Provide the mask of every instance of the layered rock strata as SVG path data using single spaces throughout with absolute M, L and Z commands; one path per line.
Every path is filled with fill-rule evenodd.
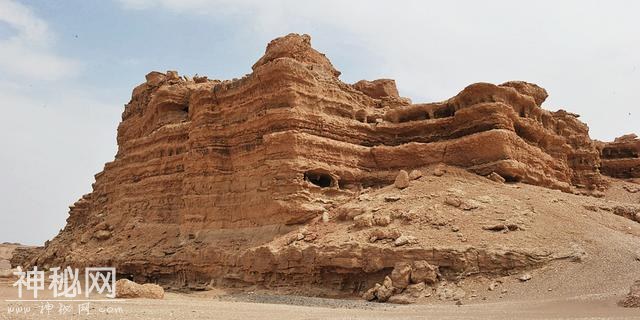
M 618 178 L 640 178 L 640 140 L 634 133 L 616 138 L 613 142 L 604 143 L 600 143 L 601 158 L 602 166 L 601 170 L 603 174 Z
M 360 81 L 352 86 L 339 80 L 340 73 L 325 56 L 312 48 L 309 36 L 292 34 L 273 40 L 248 76 L 230 81 L 209 80 L 205 77 L 181 77 L 175 72 L 149 72 L 145 82 L 135 88 L 118 127 L 118 153 L 95 178 L 92 191 L 71 206 L 66 228 L 39 253 L 30 255 L 30 263 L 44 265 L 61 264 L 83 266 L 102 264 L 116 265 L 123 275 L 141 276 L 146 281 L 168 279 L 175 283 L 204 285 L 213 278 L 226 285 L 238 283 L 276 284 L 285 281 L 296 284 L 331 283 L 346 287 L 358 287 L 358 271 L 365 277 L 386 271 L 401 259 L 423 260 L 453 274 L 502 272 L 508 269 L 527 268 L 558 257 L 546 252 L 503 251 L 489 248 L 462 248 L 384 249 L 369 245 L 313 245 L 302 248 L 275 249 L 264 245 L 356 196 L 364 189 L 390 185 L 400 169 L 411 171 L 437 162 L 460 167 L 481 175 L 498 175 L 508 182 L 522 182 L 561 190 L 591 192 L 605 187 L 600 172 L 600 151 L 588 135 L 588 127 L 574 114 L 564 111 L 551 112 L 540 108 L 548 93 L 536 85 L 524 82 L 509 82 L 499 85 L 477 82 L 445 102 L 415 104 L 400 96 L 393 80 Z

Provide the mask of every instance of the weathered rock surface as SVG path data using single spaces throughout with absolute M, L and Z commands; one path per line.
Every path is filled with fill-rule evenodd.
M 522 81 L 501 84 L 477 83 L 464 88 L 457 96 L 442 102 L 414 104 L 399 96 L 393 80 L 360 81 L 352 86 L 339 80 L 339 73 L 325 56 L 311 47 L 310 36 L 292 34 L 273 40 L 247 76 L 229 81 L 179 77 L 176 71 L 148 73 L 146 81 L 134 89 L 117 131 L 118 153 L 95 178 L 92 191 L 71 206 L 66 227 L 41 250 L 35 250 L 18 259 L 21 264 L 86 266 L 113 265 L 120 275 L 142 282 L 157 282 L 179 287 L 200 288 L 210 284 L 239 287 L 251 285 L 278 286 L 317 285 L 343 291 L 365 293 L 365 298 L 386 301 L 394 295 L 394 286 L 385 279 L 397 263 L 423 261 L 412 282 L 434 283 L 439 277 L 452 279 L 469 274 L 495 274 L 531 268 L 573 254 L 558 248 L 539 250 L 540 244 L 521 248 L 515 235 L 509 248 L 503 248 L 503 233 L 483 231 L 481 225 L 499 225 L 502 230 L 512 230 L 511 224 L 496 222 L 478 201 L 456 194 L 421 193 L 409 207 L 405 195 L 432 179 L 453 183 L 457 177 L 471 179 L 452 165 L 483 176 L 497 174 L 507 182 L 519 182 L 566 191 L 593 192 L 607 187 L 599 172 L 601 164 L 600 149 L 588 136 L 588 128 L 576 115 L 562 110 L 553 112 L 540 108 L 547 95 L 544 89 Z M 462 212 L 474 220 L 478 230 L 495 245 L 472 245 L 460 231 L 445 242 L 429 238 L 429 233 L 450 230 L 451 221 Z M 509 188 L 482 178 L 476 184 L 485 188 Z M 371 196 L 372 191 L 389 186 L 386 196 Z M 515 217 L 533 225 L 532 214 Z M 418 180 L 418 171 L 434 173 Z M 359 290 L 380 285 L 372 292 Z M 313 223 L 322 218 L 322 226 Z
M 403 189 L 408 187 L 409 186 L 410 178 L 409 174 L 405 171 L 404 170 L 400 170 L 394 182 L 394 186 L 399 189 Z
M 640 178 L 640 139 L 634 134 L 629 134 L 617 138 L 612 142 L 598 144 L 601 153 L 602 163 L 602 173 L 617 178 Z
M 395 264 L 394 268 L 390 276 L 390 277 L 395 288 L 403 289 L 407 287 L 410 283 L 411 276 L 412 272 L 412 269 L 410 264 L 406 262 L 400 262 Z
M 11 249 L 11 253 L 7 258 L 10 263 L 10 266 L 14 268 L 19 266 L 23 267 L 29 264 L 29 260 L 33 257 L 39 255 L 42 251 L 44 247 L 20 246 L 14 246 L 12 250 Z
M 436 283 L 438 279 L 438 267 L 433 266 L 426 261 L 414 261 L 412 265 L 411 280 L 412 283 L 417 284 L 421 283 L 432 284 Z
M 638 280 L 630 287 L 629 292 L 625 298 L 621 300 L 618 304 L 621 306 L 626 307 L 640 308 L 640 280 Z
M 400 98 L 396 85 L 394 80 L 390 79 L 379 79 L 372 81 L 362 80 L 354 84 L 353 86 L 356 90 L 360 91 L 366 95 L 375 99 L 379 99 L 387 97 L 394 98 Z
M 164 289 L 156 284 L 139 284 L 134 282 L 127 279 L 121 279 L 116 281 L 116 298 L 134 298 L 157 299 L 164 299 Z

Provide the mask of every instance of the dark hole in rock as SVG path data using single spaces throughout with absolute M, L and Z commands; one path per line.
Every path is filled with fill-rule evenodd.
M 507 183 L 516 183 L 521 181 L 521 178 L 516 176 L 507 175 L 503 175 L 503 177 Z
M 162 123 L 174 122 L 178 122 L 183 121 L 188 119 L 189 113 L 189 104 L 170 103 L 166 103 L 168 104 L 163 104 L 158 107 L 159 116 Z
M 304 179 L 317 186 L 324 188 L 331 187 L 336 185 L 336 183 L 331 175 L 327 173 L 314 171 L 308 171 L 304 173 Z
M 439 118 L 443 118 L 450 117 L 454 116 L 456 111 L 454 107 L 452 106 L 447 106 L 445 107 L 434 110 L 434 118 L 438 119 Z
M 603 158 L 608 159 L 629 158 L 638 158 L 639 155 L 638 152 L 632 149 L 628 148 L 605 148 L 602 152 Z
M 401 123 L 413 121 L 430 120 L 430 116 L 428 112 L 421 110 L 415 110 L 402 115 L 399 120 Z

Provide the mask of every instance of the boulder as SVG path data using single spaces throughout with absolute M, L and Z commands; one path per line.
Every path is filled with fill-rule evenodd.
M 127 279 L 121 279 L 116 282 L 116 298 L 133 298 L 156 299 L 164 299 L 164 289 L 156 284 L 138 284 L 134 282 Z
M 176 71 L 171 70 L 166 72 L 166 79 L 169 80 L 179 80 L 180 78 L 179 73 Z
M 387 239 L 394 240 L 394 241 L 400 237 L 401 237 L 401 233 L 396 229 L 391 229 L 380 228 L 372 230 L 369 234 L 369 242 L 373 243 L 379 240 L 383 240 Z
M 349 203 L 339 207 L 335 210 L 335 215 L 338 220 L 349 220 L 354 219 L 354 217 L 364 214 L 366 212 L 366 208 L 362 206 L 355 204 L 354 204 Z
M 500 86 L 513 88 L 519 93 L 533 98 L 537 106 L 541 106 L 548 96 L 547 91 L 543 88 L 535 84 L 522 81 L 511 81 L 501 84 Z
M 394 265 L 394 269 L 391 273 L 390 278 L 392 280 L 393 286 L 397 288 L 402 289 L 406 288 L 410 283 L 410 279 L 412 271 L 411 264 L 407 262 L 399 262 Z
M 111 231 L 105 230 L 100 230 L 94 233 L 94 237 L 98 240 L 103 241 L 108 239 L 111 238 L 112 234 Z
M 444 201 L 445 204 L 458 208 L 459 207 L 462 205 L 462 200 L 456 197 L 446 197 Z
M 517 278 L 522 282 L 525 282 L 531 280 L 532 278 L 531 274 L 527 273 L 524 274 Z
M 400 196 L 394 195 L 389 195 L 384 197 L 385 202 L 395 202 L 400 200 L 401 198 Z
M 396 85 L 395 80 L 389 79 L 379 79 L 374 81 L 360 80 L 352 86 L 357 90 L 372 98 L 377 99 L 388 97 L 399 98 L 399 94 Z
M 392 296 L 393 296 L 395 289 L 392 284 L 392 279 L 387 276 L 384 280 L 382 285 L 377 289 L 375 295 L 379 302 L 385 302 Z
M 399 189 L 403 189 L 408 187 L 409 185 L 409 181 L 410 181 L 408 173 L 404 170 L 400 170 L 400 171 L 396 177 L 394 184 L 395 187 Z
M 409 174 L 409 178 L 410 180 L 414 180 L 418 179 L 423 176 L 423 173 L 419 170 L 412 170 Z
M 505 183 L 506 181 L 506 179 L 502 177 L 502 176 L 495 172 L 491 172 L 490 174 L 486 176 L 489 179 L 496 182 L 501 183 Z
M 369 213 L 365 214 L 363 214 L 353 218 L 354 224 L 356 227 L 361 228 L 369 227 L 373 226 L 373 215 Z
M 372 301 L 372 300 L 376 299 L 376 294 L 378 290 L 382 285 L 378 283 L 376 283 L 374 287 L 368 290 L 363 294 L 362 298 L 368 301 Z
M 163 73 L 155 71 L 152 71 L 145 76 L 146 80 L 146 83 L 150 86 L 154 86 L 154 87 L 159 85 L 166 79 L 166 75 Z
M 388 226 L 391 222 L 391 218 L 389 215 L 383 214 L 377 214 L 373 216 L 373 223 L 378 226 Z
M 396 246 L 402 246 L 408 244 L 413 244 L 417 242 L 417 238 L 413 236 L 409 236 L 403 235 L 395 239 L 394 244 Z
M 435 284 L 438 280 L 438 267 L 434 266 L 423 260 L 421 260 L 412 262 L 411 282 L 415 284 L 423 283 L 430 284 Z

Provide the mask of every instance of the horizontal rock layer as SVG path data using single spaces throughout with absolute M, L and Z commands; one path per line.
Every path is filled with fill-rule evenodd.
M 599 146 L 601 152 L 602 166 L 602 172 L 607 175 L 619 178 L 640 178 L 640 139 L 634 134 L 630 134 L 615 139 L 615 141 L 607 143 L 600 143 Z
M 352 86 L 338 80 L 339 73 L 325 56 L 310 47 L 310 37 L 292 34 L 272 41 L 250 75 L 231 81 L 181 77 L 175 72 L 147 74 L 147 81 L 135 88 L 118 127 L 118 154 L 95 178 L 92 191 L 73 205 L 65 229 L 40 252 L 31 256 L 31 264 L 115 264 L 125 273 L 176 279 L 187 268 L 199 279 L 236 279 L 246 283 L 265 283 L 280 277 L 301 277 L 300 282 L 315 283 L 326 273 L 374 272 L 392 266 L 396 260 L 419 254 L 423 260 L 457 272 L 491 272 L 534 265 L 551 257 L 513 251 L 508 254 L 471 248 L 458 251 L 432 249 L 418 253 L 401 251 L 375 252 L 376 248 L 312 247 L 283 253 L 270 251 L 264 245 L 293 228 L 358 195 L 362 189 L 392 184 L 399 169 L 409 170 L 436 163 L 454 165 L 482 175 L 498 174 L 509 182 L 523 182 L 566 191 L 581 189 L 588 193 L 605 187 L 599 172 L 601 162 L 600 151 L 588 135 L 588 127 L 567 111 L 550 112 L 540 108 L 547 95 L 546 90 L 527 82 L 509 82 L 499 85 L 484 83 L 471 84 L 454 97 L 439 103 L 415 104 L 399 96 L 394 80 L 361 81 Z M 123 250 L 117 257 L 87 258 L 72 254 L 86 250 L 99 254 L 103 248 Z M 192 251 L 175 253 L 187 242 L 197 239 Z M 370 261 L 362 256 L 397 257 Z M 341 282 L 348 277 L 334 276 Z

